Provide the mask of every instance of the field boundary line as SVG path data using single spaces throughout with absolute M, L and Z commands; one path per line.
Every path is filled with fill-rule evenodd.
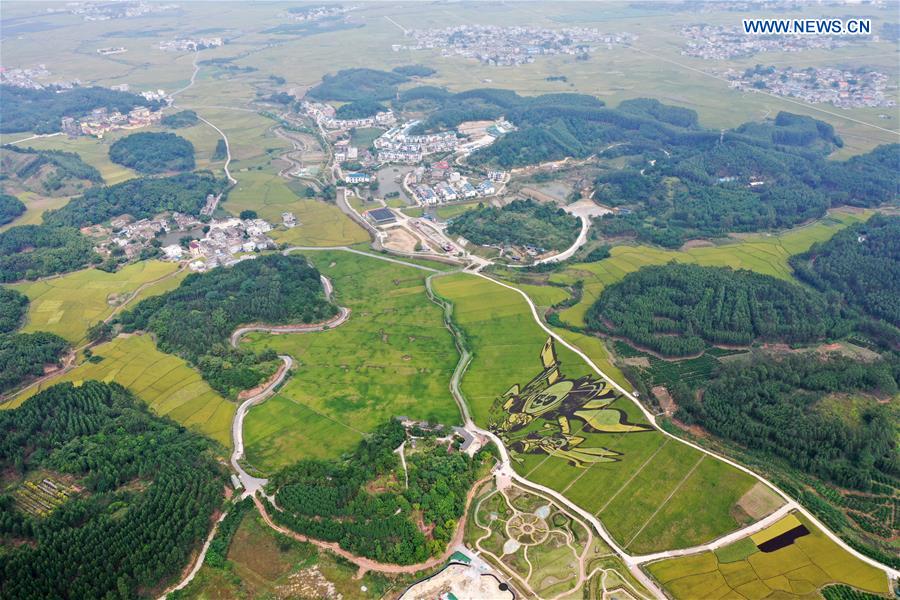
M 707 458 L 707 454 L 702 454 L 695 464 L 685 475 L 682 479 L 651 515 L 647 520 L 625 545 L 626 548 L 631 545 L 644 530 L 655 518 L 658 514 L 668 503 L 681 488 L 683 485 L 697 469 L 703 461 Z
M 638 470 L 633 473 L 629 478 L 607 501 L 595 514 L 597 516 L 606 509 L 619 494 L 635 479 L 652 460 L 669 442 L 671 438 L 665 438 L 663 442 L 645 461 Z
M 860 560 L 882 571 L 891 579 L 900 579 L 900 570 L 890 567 L 862 553 L 851 546 L 827 527 L 810 511 L 766 478 L 736 461 L 669 432 L 659 426 L 654 415 L 631 393 L 600 369 L 586 353 L 554 331 L 541 321 L 536 307 L 530 297 L 523 291 L 516 287 L 477 271 L 466 272 L 518 293 L 526 302 L 537 325 L 552 338 L 584 360 L 593 370 L 638 407 L 656 430 L 666 436 L 725 463 L 761 482 L 778 494 L 791 508 L 798 511 L 845 551 Z M 623 557 L 628 564 L 641 564 L 650 560 L 641 556 L 635 556 L 623 551 Z M 711 546 L 711 542 L 681 550 L 690 550 L 690 552 L 679 552 L 679 556 L 703 552 Z M 595 526 L 599 525 L 602 533 L 609 535 L 597 518 L 590 515 L 596 522 Z M 736 530 L 737 531 L 752 530 L 753 525 Z M 621 549 L 617 544 L 612 543 L 613 549 Z M 648 556 L 661 557 L 657 554 Z

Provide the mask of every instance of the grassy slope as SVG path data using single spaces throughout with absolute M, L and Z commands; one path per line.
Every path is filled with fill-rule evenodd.
M 450 376 L 458 358 L 449 332 L 442 324 L 440 309 L 424 295 L 424 271 L 339 251 L 311 252 L 307 255 L 334 283 L 336 302 L 353 310 L 349 322 L 326 332 L 274 336 L 255 333 L 248 338 L 253 349 L 271 348 L 294 357 L 299 367 L 276 397 L 251 410 L 245 424 L 248 462 L 268 472 L 307 456 L 333 457 L 353 447 L 363 434 L 388 418 L 401 415 L 455 425 L 461 421 L 448 389 Z
M 174 263 L 151 260 L 131 264 L 114 273 L 109 273 L 95 269 L 87 269 L 67 274 L 60 277 L 8 286 L 28 296 L 30 301 L 26 324 L 23 328 L 24 332 L 45 331 L 55 333 L 72 342 L 78 342 L 84 339 L 87 328 L 110 315 L 117 305 L 108 302 L 114 294 L 122 298 L 132 293 L 143 284 L 173 274 L 179 267 Z M 141 297 L 163 292 L 175 286 L 184 275 L 180 274 L 143 290 Z
M 639 553 L 700 544 L 739 526 L 731 514 L 732 505 L 755 483 L 753 479 L 684 445 L 665 438 L 658 431 L 630 434 L 586 434 L 585 446 L 602 446 L 622 453 L 619 462 L 599 463 L 586 470 L 573 467 L 566 461 L 545 455 L 523 455 L 515 469 L 535 481 L 561 491 L 585 509 L 598 514 L 615 538 L 632 552 Z M 547 336 L 534 322 L 526 303 L 519 295 L 483 279 L 455 273 L 435 280 L 435 291 L 455 304 L 453 318 L 464 330 L 474 358 L 462 382 L 462 390 L 469 402 L 476 422 L 484 426 L 493 400 L 516 383 L 524 384 L 540 371 L 539 352 Z M 571 352 L 558 345 L 557 350 L 565 376 L 574 377 L 590 373 L 589 367 Z M 644 422 L 639 409 L 624 397 L 612 405 L 624 411 L 632 422 Z

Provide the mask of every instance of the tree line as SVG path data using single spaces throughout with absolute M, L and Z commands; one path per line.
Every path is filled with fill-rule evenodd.
M 222 467 L 214 460 L 209 442 L 169 420 L 155 416 L 120 385 L 88 381 L 78 388 L 69 383 L 53 386 L 10 411 L 0 411 L 0 466 L 20 484 L 25 478 L 57 472 L 73 478 L 84 491 L 75 494 L 46 517 L 32 516 L 18 509 L 10 492 L 0 494 L 0 532 L 6 549 L 0 556 L 0 596 L 12 598 L 120 598 L 148 596 L 179 574 L 208 531 L 212 513 L 221 503 L 225 477 Z

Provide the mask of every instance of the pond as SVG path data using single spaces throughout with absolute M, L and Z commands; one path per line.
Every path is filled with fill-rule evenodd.
M 399 192 L 401 198 L 408 204 L 414 204 L 414 202 L 403 189 L 402 184 L 403 177 L 408 173 L 415 170 L 415 166 L 403 165 L 388 165 L 378 170 L 377 177 L 379 184 L 377 195 L 383 198 L 394 192 Z

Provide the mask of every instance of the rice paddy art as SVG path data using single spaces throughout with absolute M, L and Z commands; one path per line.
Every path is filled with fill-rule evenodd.
M 588 375 L 575 379 L 566 378 L 562 372 L 553 338 L 548 338 L 539 354 L 543 370 L 522 388 L 518 383 L 494 401 L 489 418 L 489 429 L 499 436 L 514 453 L 531 454 L 546 454 L 563 458 L 576 467 L 585 468 L 596 463 L 618 461 L 621 453 L 605 447 L 591 445 L 581 433 L 618 434 L 651 431 L 650 425 L 630 423 L 623 411 L 608 407 L 620 396 L 608 382 Z

